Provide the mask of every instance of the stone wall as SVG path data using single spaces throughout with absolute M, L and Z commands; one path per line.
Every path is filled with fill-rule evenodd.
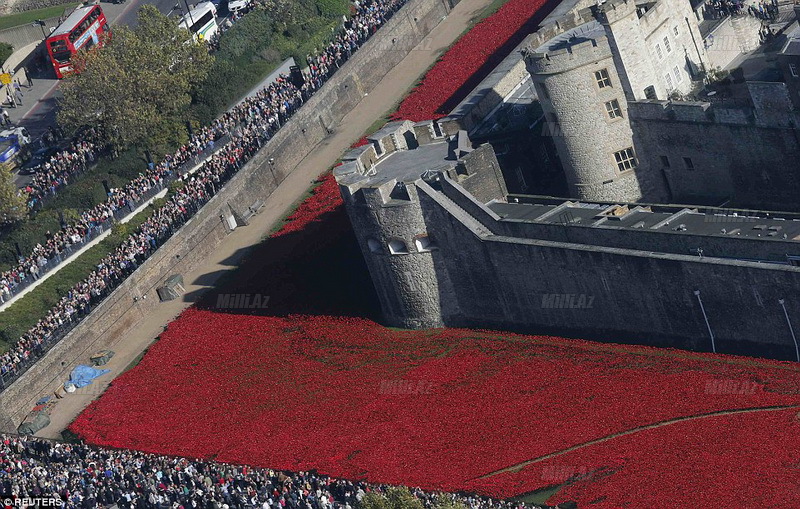
M 794 349 L 789 328 L 778 300 L 784 298 L 787 310 L 794 323 L 800 322 L 800 268 L 659 252 L 581 244 L 577 242 L 513 237 L 481 231 L 467 212 L 442 194 L 419 181 L 420 205 L 424 211 L 428 232 L 437 239 L 439 249 L 431 254 L 436 276 L 447 281 L 449 308 L 442 310 L 442 323 L 451 326 L 476 326 L 581 336 L 612 341 L 632 341 L 704 350 L 711 350 L 710 337 L 695 291 L 699 290 L 719 351 L 766 354 L 792 358 Z
M 440 0 L 411 0 L 352 57 L 338 73 L 289 120 L 270 142 L 193 218 L 104 301 L 77 327 L 32 368 L 0 395 L 0 431 L 13 431 L 40 397 L 53 391 L 68 378 L 70 372 L 76 365 L 87 362 L 89 355 L 100 349 L 106 348 L 133 328 L 159 303 L 156 290 L 172 274 L 185 274 L 200 266 L 229 232 L 224 219 L 231 208 L 240 212 L 258 200 L 266 200 L 277 186 L 336 126 L 340 120 L 358 104 L 363 97 L 433 29 L 457 2 L 444 2 Z M 274 159 L 274 166 L 267 163 L 270 158 Z M 132 298 L 146 296 L 135 302 Z
M 480 222 L 486 229 L 499 236 L 551 241 L 683 255 L 695 253 L 701 247 L 705 256 L 733 259 L 756 260 L 786 263 L 786 255 L 800 256 L 800 245 L 796 240 L 780 237 L 755 238 L 714 236 L 684 232 L 679 234 L 672 231 L 625 228 L 614 228 L 613 219 L 607 219 L 602 228 L 579 224 L 573 224 L 566 228 L 561 224 L 515 220 L 500 220 L 498 216 L 482 205 L 459 185 L 454 185 L 451 180 L 445 179 L 442 183 L 442 191 L 445 196 Z M 706 215 L 702 224 L 715 234 L 724 229 L 730 232 L 737 228 L 744 230 L 753 228 L 763 222 L 755 218 Z M 676 226 L 687 220 L 676 216 L 669 222 Z M 797 220 L 796 216 L 788 216 L 786 221 Z
M 445 122 L 451 120 L 456 121 L 461 129 L 471 131 L 475 128 L 521 83 L 527 78 L 528 74 L 521 51 L 529 45 L 529 37 L 521 43 L 442 121 Z
M 649 167 L 649 175 L 643 175 L 644 179 L 655 180 L 664 179 L 668 182 L 671 202 L 676 203 L 708 202 L 709 198 L 721 200 L 733 198 L 732 207 L 784 210 L 798 210 L 797 198 L 800 194 L 800 178 L 795 170 L 788 162 L 800 160 L 800 134 L 796 128 L 759 126 L 757 110 L 719 107 L 701 103 L 630 103 L 629 109 L 635 144 L 643 166 Z M 684 158 L 689 158 L 694 169 L 689 169 Z M 668 167 L 662 161 L 661 156 L 667 156 Z
M 56 16 L 42 20 L 46 25 L 43 27 L 33 24 L 26 24 L 2 30 L 0 30 L 0 42 L 4 42 L 10 44 L 16 51 L 32 43 L 41 43 L 45 37 L 43 32 L 49 35 L 52 29 L 58 27 L 60 17 Z

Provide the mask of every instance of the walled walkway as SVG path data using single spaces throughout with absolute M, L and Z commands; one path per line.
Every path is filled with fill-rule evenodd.
M 303 160 L 272 194 L 258 214 L 250 219 L 249 226 L 235 229 L 220 245 L 212 258 L 197 270 L 184 275 L 186 295 L 194 295 L 206 289 L 224 273 L 235 268 L 250 248 L 264 239 L 274 225 L 283 218 L 287 210 L 302 197 L 313 180 L 332 166 L 340 157 L 374 122 L 388 111 L 456 39 L 471 25 L 471 21 L 489 4 L 490 0 L 462 0 L 440 24 L 403 60 L 344 118 L 331 135 L 318 145 L 316 150 Z M 61 438 L 60 434 L 92 400 L 97 398 L 113 379 L 117 376 L 147 348 L 173 319 L 193 303 L 178 299 L 161 304 L 150 316 L 149 320 L 132 334 L 118 339 L 112 347 L 116 355 L 105 367 L 112 372 L 59 401 L 51 415 L 51 424 L 36 435 L 48 438 Z M 193 284 L 202 275 L 203 285 Z

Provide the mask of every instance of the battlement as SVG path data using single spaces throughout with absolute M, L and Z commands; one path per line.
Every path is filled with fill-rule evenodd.
M 609 0 L 598 6 L 596 15 L 598 20 L 605 25 L 614 23 L 627 17 L 633 14 L 637 14 L 637 6 L 634 0 Z
M 649 100 L 628 102 L 628 114 L 631 122 L 643 120 L 706 123 L 716 123 L 734 125 L 755 125 L 754 109 L 746 107 L 728 107 L 707 102 L 684 102 Z
M 594 20 L 562 33 L 546 42 L 535 49 L 524 53 L 528 71 L 532 74 L 555 74 L 568 71 L 608 57 L 612 54 L 603 26 Z
M 436 121 L 415 122 L 405 121 L 387 123 L 383 128 L 367 138 L 370 144 L 350 150 L 344 155 L 342 164 L 334 169 L 334 175 L 345 199 L 352 199 L 357 203 L 369 203 L 374 206 L 395 206 L 409 203 L 414 200 L 415 193 L 406 191 L 427 169 L 449 170 L 463 165 L 462 158 L 474 150 L 465 131 L 448 137 Z
M 799 125 L 800 115 L 791 110 L 791 103 L 784 83 L 747 82 L 750 97 L 735 101 L 706 102 L 698 101 L 665 101 L 651 100 L 629 102 L 629 117 L 631 121 L 645 120 L 708 123 L 775 128 L 792 128 Z
M 591 8 L 576 10 L 572 10 L 555 21 L 542 27 L 533 34 L 529 35 L 525 41 L 525 51 L 535 52 L 549 41 L 570 30 L 596 20 Z
M 474 147 L 466 131 L 462 130 L 453 135 L 445 135 L 436 123 L 399 121 L 389 123 L 367 139 L 372 143 L 351 150 L 344 155 L 342 164 L 335 168 L 333 172 L 346 203 L 353 205 L 364 205 L 374 208 L 408 205 L 416 201 L 415 182 L 434 172 L 444 172 L 461 182 L 474 194 L 486 201 L 504 197 L 507 191 L 501 177 L 500 168 L 491 145 L 485 144 Z M 419 139 L 414 133 L 419 132 L 423 138 L 433 134 L 437 139 Z
M 639 23 L 644 33 L 648 34 L 656 30 L 665 19 L 675 16 L 677 5 L 668 5 L 667 0 L 660 0 L 644 4 L 637 5 L 637 13 L 639 17 Z

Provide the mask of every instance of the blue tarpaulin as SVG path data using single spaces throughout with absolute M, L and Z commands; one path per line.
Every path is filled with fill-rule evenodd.
M 70 384 L 77 388 L 80 388 L 89 385 L 96 378 L 110 372 L 108 369 L 98 369 L 84 365 L 79 365 L 73 369 L 69 382 L 65 383 L 65 387 Z

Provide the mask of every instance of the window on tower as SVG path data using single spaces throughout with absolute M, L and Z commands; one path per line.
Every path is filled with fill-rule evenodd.
M 614 99 L 605 103 L 606 112 L 611 119 L 617 118 L 621 118 L 622 116 L 620 105 L 616 99 Z
M 389 250 L 391 254 L 408 254 L 409 252 L 408 248 L 405 242 L 401 240 L 397 239 L 391 239 L 388 243 Z
M 609 75 L 607 69 L 602 69 L 594 73 L 597 84 L 599 88 L 606 88 L 612 86 Z
M 637 164 L 632 147 L 630 147 L 614 153 L 615 160 L 617 165 L 620 172 L 635 168 Z

